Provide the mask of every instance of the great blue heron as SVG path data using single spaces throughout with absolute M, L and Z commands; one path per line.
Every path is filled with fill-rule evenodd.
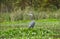
M 33 14 L 32 13 L 28 14 L 30 15 L 31 23 L 30 21 L 29 28 L 33 28 L 35 25 L 35 20 L 33 20 Z

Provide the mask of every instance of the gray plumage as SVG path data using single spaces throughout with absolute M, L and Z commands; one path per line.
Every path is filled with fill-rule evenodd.
M 29 28 L 33 28 L 35 24 L 35 21 L 34 20 L 30 22 L 29 27 Z

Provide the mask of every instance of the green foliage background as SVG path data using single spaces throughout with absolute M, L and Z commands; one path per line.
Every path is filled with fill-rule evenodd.
M 56 19 L 60 19 L 59 16 L 60 18 L 60 12 L 59 14 L 60 8 L 60 0 L 0 0 L 0 20 L 3 21 L 1 20 L 7 21 L 5 20 L 10 21 L 23 20 L 29 20 L 29 16 L 26 15 L 32 11 L 34 15 L 34 19 L 38 20 L 39 19 L 44 19 L 49 18 L 47 19 L 51 18 Z

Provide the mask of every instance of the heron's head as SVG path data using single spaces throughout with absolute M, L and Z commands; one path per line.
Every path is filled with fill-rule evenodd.
M 32 17 L 34 15 L 32 13 L 28 14 L 28 15 Z
M 30 20 L 33 20 L 33 14 L 31 13 L 28 14 L 30 18 Z

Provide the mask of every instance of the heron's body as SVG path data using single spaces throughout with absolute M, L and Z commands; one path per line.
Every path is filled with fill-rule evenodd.
M 34 20 L 30 22 L 29 27 L 29 28 L 33 28 L 35 24 L 35 21 Z

